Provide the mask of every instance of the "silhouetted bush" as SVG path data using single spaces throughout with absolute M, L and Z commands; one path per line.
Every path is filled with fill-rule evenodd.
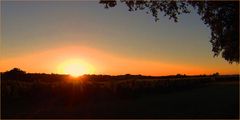
M 2 80 L 10 79 L 11 80 L 23 80 L 25 78 L 26 74 L 26 72 L 18 68 L 14 68 L 9 71 L 5 71 L 7 72 L 2 73 Z

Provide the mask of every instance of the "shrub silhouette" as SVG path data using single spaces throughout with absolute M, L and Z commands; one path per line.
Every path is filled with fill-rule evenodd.
M 25 78 L 26 74 L 26 72 L 18 68 L 14 68 L 9 71 L 7 71 L 2 74 L 2 78 L 3 80 L 8 79 L 17 80 L 21 80 Z

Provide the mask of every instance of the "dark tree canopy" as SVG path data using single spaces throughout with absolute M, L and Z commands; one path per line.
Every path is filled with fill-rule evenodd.
M 6 71 L 5 74 L 19 75 L 27 74 L 26 73 L 26 72 L 18 68 L 14 68 L 9 71 Z
M 26 74 L 26 72 L 18 68 L 14 68 L 9 71 L 3 72 L 1 75 L 1 79 L 5 80 L 4 79 L 6 80 L 7 77 L 7 79 L 16 80 L 22 80 L 22 77 L 23 79 Z
M 197 10 L 197 12 L 201 17 L 203 21 L 211 30 L 211 37 L 210 41 L 212 45 L 212 50 L 214 53 L 214 57 L 220 55 L 221 53 L 222 57 L 230 63 L 234 62 L 239 63 L 239 1 L 220 1 L 216 2 L 212 1 L 175 1 L 163 0 L 159 1 L 155 0 L 121 0 L 121 2 L 127 5 L 130 11 L 145 10 L 155 18 L 155 22 L 159 20 L 158 15 L 159 12 L 163 12 L 164 16 L 168 16 L 170 20 L 174 20 L 174 22 L 178 22 L 178 15 L 185 13 L 190 13 L 190 6 Z M 100 0 L 100 4 L 104 4 L 106 8 L 113 7 L 117 5 L 117 0 Z

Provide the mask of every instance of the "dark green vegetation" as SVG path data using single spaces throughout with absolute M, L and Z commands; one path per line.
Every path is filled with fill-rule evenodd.
M 78 78 L 72 78 L 67 75 L 45 74 L 34 74 L 26 73 L 18 69 L 15 69 L 1 74 L 1 110 L 2 118 L 239 118 L 239 76 L 237 75 L 221 76 L 217 74 L 209 76 L 188 76 L 182 75 L 157 77 L 136 75 L 122 75 L 118 76 L 98 75 L 85 75 Z
M 222 55 L 222 57 L 230 63 L 234 62 L 239 63 L 239 0 L 227 1 L 209 1 L 205 0 L 199 1 L 181 1 L 159 0 L 121 0 L 122 3 L 126 4 L 130 11 L 134 11 L 141 10 L 144 12 L 152 14 L 155 19 L 155 21 L 159 20 L 158 14 L 163 12 L 163 15 L 168 17 L 176 22 L 178 21 L 178 16 L 182 14 L 190 13 L 193 7 L 197 12 L 201 17 L 201 20 L 210 28 L 211 32 L 211 37 L 210 41 L 212 45 L 212 51 L 214 52 L 214 56 Z M 100 0 L 99 4 L 104 4 L 106 8 L 113 7 L 117 5 L 117 0 Z

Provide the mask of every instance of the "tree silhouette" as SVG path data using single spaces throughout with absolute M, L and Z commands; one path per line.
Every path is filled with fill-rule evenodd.
M 212 45 L 212 50 L 214 53 L 214 57 L 220 55 L 221 53 L 222 57 L 230 63 L 234 62 L 239 63 L 239 1 L 221 1 L 217 2 L 211 1 L 169 1 L 165 0 L 161 1 L 151 0 L 121 0 L 121 2 L 127 5 L 130 11 L 145 10 L 155 18 L 155 22 L 159 20 L 158 15 L 159 12 L 163 12 L 164 16 L 168 16 L 170 20 L 174 20 L 174 22 L 178 22 L 178 15 L 185 13 L 190 13 L 190 6 L 197 10 L 197 12 L 201 17 L 202 21 L 211 29 L 211 37 L 210 41 Z M 116 0 L 100 0 L 99 4 L 104 4 L 106 8 L 113 7 L 117 5 Z
M 26 74 L 26 72 L 18 68 L 14 68 L 9 71 L 4 72 L 2 75 L 2 79 L 8 80 L 6 79 L 20 80 L 24 79 L 24 77 Z
M 21 75 L 26 74 L 26 72 L 18 68 L 15 68 L 11 69 L 10 71 L 4 72 L 7 73 L 14 75 Z

